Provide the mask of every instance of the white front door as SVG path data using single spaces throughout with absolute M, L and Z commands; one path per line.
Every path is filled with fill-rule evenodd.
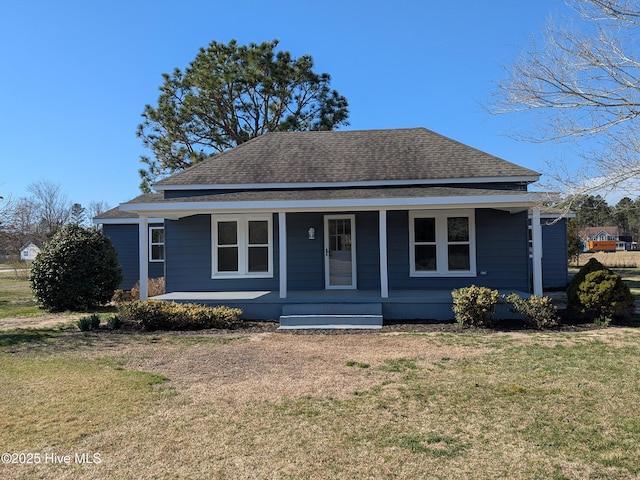
M 355 215 L 326 215 L 324 218 L 325 268 L 325 288 L 330 289 L 355 289 L 357 285 L 356 277 L 355 234 Z

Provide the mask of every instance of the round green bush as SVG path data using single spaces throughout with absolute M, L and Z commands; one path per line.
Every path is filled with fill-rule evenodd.
M 84 311 L 102 304 L 109 302 L 122 279 L 116 251 L 108 238 L 98 230 L 86 229 L 76 225 L 65 225 L 44 247 L 32 265 L 29 281 L 39 304 L 46 309 L 53 311 L 71 310 L 76 311 Z
M 634 298 L 630 291 L 629 287 L 625 284 L 620 276 L 612 272 L 608 271 L 599 270 L 587 274 L 584 281 L 579 286 L 579 299 L 582 306 L 582 312 L 597 322 L 607 323 L 614 318 L 623 318 L 628 317 L 633 314 L 635 306 Z
M 469 287 L 465 287 L 451 291 L 453 299 L 453 310 L 457 323 L 463 327 L 483 327 L 490 326 L 498 303 L 500 299 L 499 291 L 484 287 L 479 287 L 472 285 Z
M 585 279 L 588 274 L 597 271 L 603 271 L 611 273 L 611 271 L 594 258 L 591 258 L 578 272 L 570 281 L 567 287 L 567 310 L 571 315 L 578 316 L 582 313 L 584 309 L 579 296 L 580 291 L 579 289 L 581 284 Z

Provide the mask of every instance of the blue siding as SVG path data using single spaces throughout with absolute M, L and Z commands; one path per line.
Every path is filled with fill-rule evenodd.
M 410 277 L 409 262 L 408 211 L 388 212 L 387 224 L 388 228 L 389 289 L 420 289 L 443 290 L 453 289 L 474 284 L 491 288 L 529 291 L 528 236 L 527 213 L 514 214 L 490 209 L 477 209 L 476 214 L 476 251 L 478 276 L 474 278 L 436 277 Z M 485 276 L 480 272 L 486 272 Z
M 315 290 L 323 290 L 325 286 L 324 227 L 324 215 L 336 212 L 323 212 L 321 213 L 295 213 L 287 214 L 288 280 L 288 289 L 296 291 Z M 379 259 L 378 212 L 355 212 L 356 228 L 356 261 L 358 289 L 365 290 L 375 290 L 380 288 Z M 314 228 L 316 233 L 314 241 L 308 239 L 308 228 Z
M 211 215 L 196 215 L 173 221 L 166 220 L 165 225 L 166 257 L 166 292 L 193 291 L 233 291 L 278 290 L 278 239 L 277 216 L 272 221 L 274 244 L 274 277 L 263 279 L 212 279 L 212 258 Z
M 476 285 L 486 286 L 492 288 L 530 292 L 529 275 L 529 240 L 528 217 L 527 212 L 512 214 L 503 211 L 486 209 L 476 210 L 477 266 L 478 275 Z M 480 275 L 484 271 L 487 275 Z
M 287 242 L 288 288 L 292 290 L 324 290 L 324 219 L 322 213 L 289 213 L 287 217 Z M 308 240 L 308 228 L 315 228 L 315 240 Z
M 565 288 L 568 282 L 568 255 L 566 243 L 566 219 L 560 219 L 556 223 L 548 224 L 546 219 L 542 219 L 543 255 L 542 261 L 543 277 L 543 288 Z
M 118 254 L 118 260 L 122 268 L 123 279 L 119 287 L 120 289 L 129 290 L 139 281 L 139 228 L 137 224 L 103 224 L 103 233 L 110 239 Z M 149 278 L 156 278 L 164 276 L 164 262 L 149 262 Z M 148 226 L 162 226 L 162 224 L 151 224 Z
M 526 213 L 511 214 L 497 210 L 479 209 L 476 213 L 477 278 L 436 277 L 409 277 L 408 211 L 390 211 L 387 218 L 388 233 L 389 289 L 412 290 L 446 290 L 474 284 L 500 289 L 529 291 L 528 229 Z M 165 223 L 166 247 L 167 291 L 222 291 L 279 290 L 277 215 L 273 217 L 274 241 L 274 277 L 266 279 L 212 279 L 211 220 L 210 215 L 199 215 Z M 312 213 L 287 213 L 287 239 L 288 289 L 292 291 L 324 290 L 324 212 Z M 356 241 L 358 290 L 378 290 L 380 286 L 379 261 L 378 212 L 356 212 Z M 315 228 L 315 240 L 308 239 L 308 228 Z
M 361 212 L 356 215 L 356 253 L 358 289 L 363 290 L 380 290 L 380 264 L 379 227 L 379 216 L 378 212 Z

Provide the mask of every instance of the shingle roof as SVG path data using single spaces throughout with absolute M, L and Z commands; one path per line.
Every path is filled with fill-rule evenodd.
M 164 204 L 177 204 L 197 202 L 210 203 L 241 202 L 304 201 L 323 200 L 393 199 L 410 198 L 421 199 L 428 198 L 489 196 L 494 197 L 506 197 L 529 193 L 522 190 L 503 190 L 433 186 L 409 186 L 411 187 L 347 188 L 297 189 L 249 190 L 204 195 L 182 196 L 175 198 L 163 198 L 159 196 L 142 196 L 127 202 L 128 205 L 141 204 L 156 204 L 160 207 Z
M 446 137 L 424 128 L 346 131 L 286 132 L 268 133 L 156 183 L 158 189 L 175 189 L 184 186 L 211 186 L 259 184 L 372 182 L 516 177 L 537 178 L 539 173 L 519 166 Z
M 136 213 L 125 211 L 120 210 L 119 206 L 117 206 L 100 214 L 93 217 L 93 220 L 111 220 L 115 219 L 138 218 L 138 214 Z M 153 202 L 162 199 L 163 195 L 161 194 L 143 194 L 129 201 L 132 202 Z

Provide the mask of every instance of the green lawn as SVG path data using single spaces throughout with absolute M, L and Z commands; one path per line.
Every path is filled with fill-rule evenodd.
M 37 307 L 30 288 L 26 272 L 20 271 L 11 271 L 7 272 L 0 272 L 0 319 L 12 317 L 36 315 L 43 312 L 37 308 Z

